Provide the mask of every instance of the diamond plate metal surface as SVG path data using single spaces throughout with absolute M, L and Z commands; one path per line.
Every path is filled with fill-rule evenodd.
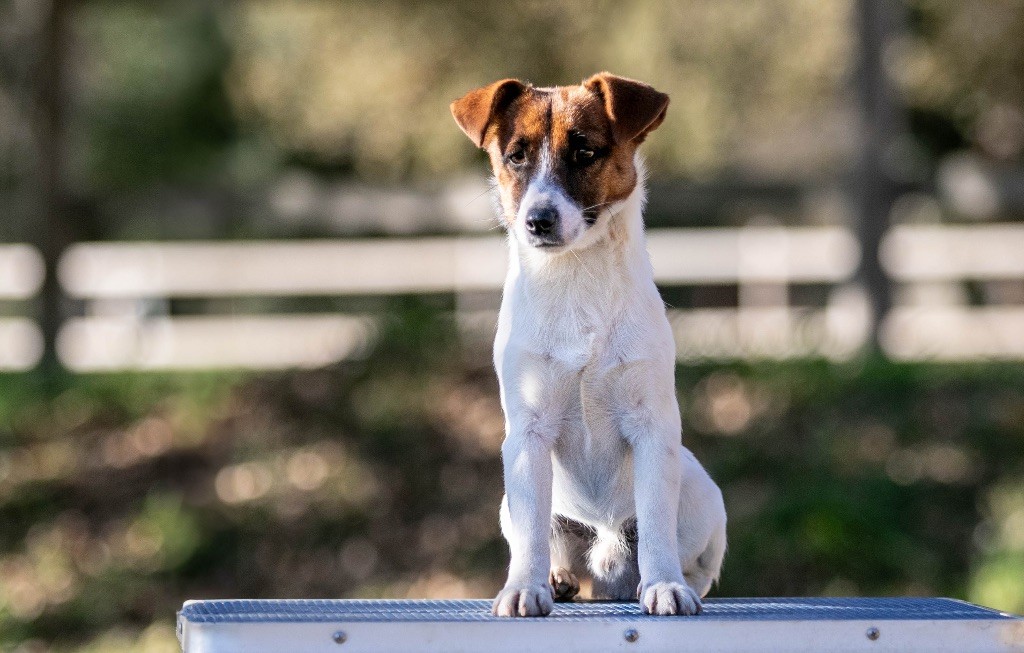
M 465 622 L 498 621 L 490 612 L 491 600 L 214 600 L 189 602 L 181 610 L 179 617 L 192 623 L 367 622 Z M 702 615 L 686 619 L 764 621 L 885 620 L 1004 620 L 1016 617 L 957 600 L 938 598 L 773 598 L 769 599 L 706 599 Z M 557 604 L 547 621 L 636 621 L 665 619 L 642 614 L 636 602 L 574 602 Z

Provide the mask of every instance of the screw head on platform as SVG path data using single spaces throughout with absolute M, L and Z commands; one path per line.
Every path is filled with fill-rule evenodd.
M 880 636 L 880 632 L 878 628 L 874 627 L 869 627 L 866 632 L 867 638 L 872 641 L 878 640 Z
M 624 633 L 624 640 L 630 643 L 636 642 L 639 638 L 639 631 L 633 628 L 629 628 Z
M 332 636 L 333 641 L 338 644 L 344 644 L 347 640 L 347 634 L 343 631 L 335 631 Z

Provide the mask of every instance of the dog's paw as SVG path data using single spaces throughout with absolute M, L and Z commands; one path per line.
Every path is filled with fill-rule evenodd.
M 658 582 L 646 585 L 642 585 L 637 589 L 642 611 L 647 614 L 658 615 L 690 615 L 699 614 L 702 610 L 702 603 L 696 592 L 685 583 L 671 582 Z
M 576 576 L 566 569 L 560 567 L 551 569 L 549 581 L 552 587 L 555 601 L 570 601 L 580 592 L 580 585 Z
M 499 592 L 492 605 L 492 614 L 501 617 L 529 617 L 546 616 L 553 610 L 554 590 L 549 583 L 544 584 L 525 587 L 507 586 Z

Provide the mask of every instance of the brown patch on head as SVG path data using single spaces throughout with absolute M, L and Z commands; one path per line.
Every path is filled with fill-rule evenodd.
M 467 136 L 479 147 L 483 147 L 489 128 L 509 104 L 527 88 L 523 83 L 513 79 L 504 79 L 468 93 L 461 98 L 451 103 L 450 109 L 457 123 Z
M 531 87 L 512 103 L 496 125 L 492 137 L 485 144 L 498 185 L 505 218 L 510 225 L 514 221 L 520 201 L 530 182 L 537 174 L 545 156 L 545 147 L 551 129 L 552 103 L 551 93 Z
M 556 179 L 583 211 L 588 220 L 593 221 L 604 206 L 626 199 L 634 188 L 637 180 L 634 159 L 637 144 L 629 141 L 618 141 L 615 137 L 613 126 L 605 110 L 600 97 L 584 86 L 560 88 L 559 110 L 555 112 L 555 127 L 553 131 L 553 147 L 558 153 L 560 164 L 555 172 Z
M 488 152 L 499 187 L 506 220 L 510 223 L 514 221 L 521 200 L 531 182 L 541 173 L 579 207 L 588 223 L 592 223 L 604 206 L 626 199 L 635 187 L 637 179 L 634 156 L 637 147 L 664 119 L 669 97 L 645 84 L 601 72 L 578 86 L 536 88 L 511 80 L 504 80 L 470 93 L 452 104 L 453 115 L 470 138 Z

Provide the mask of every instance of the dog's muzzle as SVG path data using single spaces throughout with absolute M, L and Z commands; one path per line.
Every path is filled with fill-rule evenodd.
M 540 205 L 532 208 L 528 211 L 525 222 L 529 245 L 540 247 L 553 247 L 562 245 L 559 224 L 559 213 L 555 207 L 548 205 Z

